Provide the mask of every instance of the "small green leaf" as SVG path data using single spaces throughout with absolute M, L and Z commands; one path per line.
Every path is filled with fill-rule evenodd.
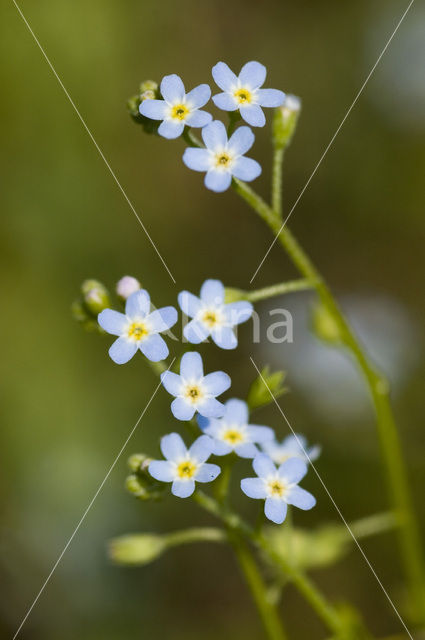
M 283 371 L 276 371 L 272 373 L 267 365 L 252 384 L 249 390 L 247 402 L 251 410 L 261 407 L 273 402 L 273 397 L 277 398 L 287 392 L 287 388 L 282 384 L 287 374 Z

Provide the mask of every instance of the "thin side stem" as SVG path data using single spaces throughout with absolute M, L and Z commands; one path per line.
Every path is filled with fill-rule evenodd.
M 243 298 L 248 301 L 255 302 L 277 296 L 299 291 L 308 290 L 314 288 L 311 283 L 307 278 L 304 278 L 285 282 L 252 291 L 243 292 Z
M 339 306 L 320 273 L 287 227 L 283 226 L 280 217 L 247 185 L 240 181 L 234 181 L 234 187 L 237 193 L 250 205 L 269 227 L 302 275 L 312 283 L 336 325 L 342 342 L 347 347 L 362 373 L 370 392 L 376 418 L 378 434 L 390 499 L 399 518 L 401 527 L 397 527 L 401 557 L 409 591 L 409 599 L 413 606 L 418 621 L 425 622 L 425 564 L 418 524 L 415 516 L 408 483 L 407 473 L 402 454 L 401 445 L 390 402 L 390 392 L 388 382 L 370 361 L 357 340 Z
M 282 217 L 282 168 L 285 149 L 282 145 L 274 148 L 273 157 L 272 182 L 272 208 L 276 215 L 280 218 Z

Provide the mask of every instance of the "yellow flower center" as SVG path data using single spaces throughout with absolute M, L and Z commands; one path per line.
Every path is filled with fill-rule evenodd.
M 216 168 L 220 168 L 223 169 L 228 168 L 229 164 L 230 164 L 232 159 L 230 155 L 225 152 L 221 152 L 216 155 L 215 160 L 215 164 Z
M 243 104 L 250 103 L 252 100 L 252 95 L 250 91 L 246 89 L 242 88 L 239 89 L 238 89 L 234 92 L 234 96 L 239 104 Z
M 184 120 L 187 116 L 189 113 L 189 109 L 183 104 L 179 104 L 172 107 L 171 113 L 171 117 L 178 120 Z
M 281 480 L 275 479 L 268 483 L 268 487 L 269 493 L 272 497 L 281 497 L 285 494 L 286 490 L 286 486 L 285 485 Z
M 188 460 L 180 463 L 177 468 L 177 473 L 180 479 L 187 479 L 192 478 L 196 471 L 197 467 L 192 461 Z
M 211 327 L 215 326 L 218 322 L 218 316 L 216 312 L 215 311 L 207 310 L 209 311 L 205 311 L 202 317 L 202 321 L 208 326 Z
M 147 336 L 149 332 L 145 324 L 141 322 L 133 322 L 128 329 L 128 337 L 136 341 L 140 341 Z
M 230 428 L 224 432 L 222 437 L 224 441 L 233 446 L 237 445 L 244 441 L 244 437 L 240 430 L 239 430 L 235 428 Z
M 189 385 L 186 389 L 185 394 L 186 398 L 193 404 L 197 403 L 203 396 L 204 395 L 202 390 L 199 386 L 195 385 Z

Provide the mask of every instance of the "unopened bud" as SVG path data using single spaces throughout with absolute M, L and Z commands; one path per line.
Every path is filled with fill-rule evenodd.
M 118 296 L 124 300 L 125 300 L 132 294 L 137 291 L 141 289 L 141 285 L 139 281 L 135 278 L 131 276 L 125 276 L 119 280 L 116 286 L 116 291 Z
M 288 391 L 283 383 L 287 373 L 280 371 L 271 372 L 269 366 L 266 366 L 252 384 L 249 390 L 247 402 L 251 410 L 268 404 Z
M 85 306 L 90 313 L 96 316 L 104 309 L 110 307 L 110 301 L 109 294 L 105 286 L 101 282 L 94 280 L 87 280 L 82 283 L 81 290 Z
M 153 93 L 155 97 L 159 97 L 159 86 L 157 82 L 152 80 L 146 80 L 140 84 L 140 94 L 142 94 L 145 92 L 149 91 Z
M 284 148 L 289 145 L 296 128 L 297 123 L 301 108 L 301 99 L 294 95 L 287 94 L 284 102 L 280 107 L 275 110 L 273 124 L 273 141 L 275 146 L 279 148 Z
M 128 535 L 117 538 L 110 541 L 108 550 L 110 559 L 118 564 L 133 565 L 142 565 L 150 563 L 161 555 L 167 549 L 167 543 L 162 537 L 154 534 L 136 534 L 132 535 Z
M 312 328 L 317 337 L 325 342 L 332 344 L 338 345 L 342 343 L 342 338 L 339 326 L 335 320 L 335 319 L 326 306 L 319 302 L 313 307 L 312 314 Z

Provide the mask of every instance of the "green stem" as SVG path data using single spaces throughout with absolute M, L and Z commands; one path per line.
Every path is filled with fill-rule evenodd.
M 186 529 L 165 534 L 164 537 L 168 546 L 175 546 L 197 542 L 227 542 L 227 537 L 226 532 L 222 529 L 211 527 L 195 527 Z
M 229 540 L 233 548 L 241 569 L 248 585 L 265 629 L 270 640 L 285 640 L 286 637 L 278 614 L 276 608 L 268 598 L 267 594 L 267 590 L 256 563 L 247 545 L 242 537 L 233 531 L 229 531 Z
M 341 341 L 349 350 L 363 375 L 369 389 L 376 416 L 377 428 L 390 498 L 402 526 L 397 528 L 401 555 L 409 591 L 409 599 L 413 603 L 418 621 L 425 622 L 425 566 L 418 524 L 414 512 L 410 494 L 406 470 L 401 450 L 401 446 L 390 403 L 390 392 L 388 382 L 369 360 L 353 333 L 339 306 L 319 272 L 287 227 L 282 225 L 281 218 L 246 184 L 238 180 L 234 180 L 234 189 L 257 213 L 269 227 L 302 275 L 313 285 L 336 325 Z
M 253 291 L 240 292 L 243 299 L 253 302 L 255 302 L 277 296 L 294 292 L 306 290 L 313 288 L 311 282 L 306 278 L 283 282 Z
M 272 209 L 280 219 L 282 216 L 282 168 L 285 149 L 282 145 L 274 148 L 273 157 L 272 184 Z
M 273 564 L 277 567 L 290 579 L 316 612 L 331 632 L 336 634 L 338 638 L 348 638 L 344 625 L 337 612 L 308 578 L 295 567 L 286 562 L 286 560 L 273 550 L 261 533 L 253 529 L 236 514 L 224 509 L 218 502 L 198 490 L 194 495 L 195 501 L 202 507 L 223 521 L 229 529 L 250 540 L 271 560 Z

